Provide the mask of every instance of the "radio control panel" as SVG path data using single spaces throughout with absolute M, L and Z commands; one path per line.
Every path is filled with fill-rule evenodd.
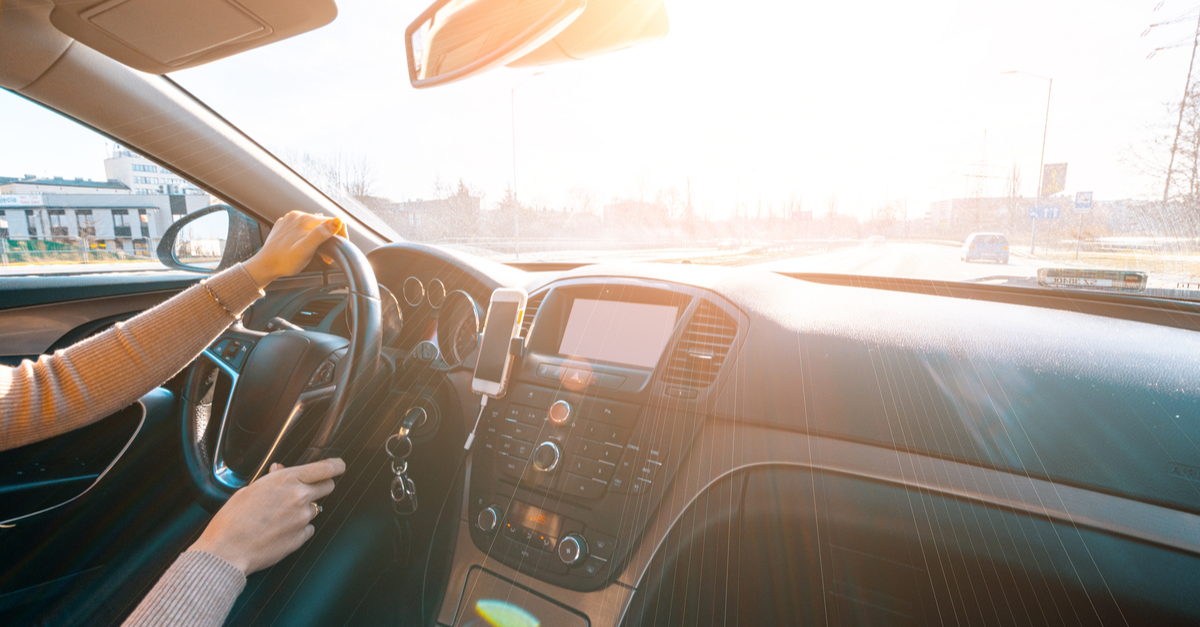
M 606 576 L 613 574 L 613 559 L 618 556 L 619 536 L 629 533 L 630 510 L 643 515 L 651 508 L 646 502 L 631 508 L 631 499 L 647 497 L 665 475 L 666 451 L 652 436 L 654 430 L 641 423 L 642 406 L 564 390 L 554 390 L 527 384 L 516 384 L 504 399 L 488 406 L 479 428 L 480 435 L 473 464 L 470 491 L 472 534 L 478 546 L 500 561 L 537 577 L 578 590 L 599 587 Z

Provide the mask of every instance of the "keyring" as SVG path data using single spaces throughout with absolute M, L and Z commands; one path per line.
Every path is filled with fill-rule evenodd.
M 407 472 L 407 461 L 401 461 L 401 468 L 397 469 L 395 460 L 392 460 L 391 466 L 393 473 L 398 476 L 405 475 Z
M 394 459 L 406 459 L 413 451 L 413 445 L 411 439 L 405 436 L 401 436 L 398 434 L 392 434 L 385 443 L 385 451 Z M 392 450 L 394 440 L 401 440 L 406 443 L 407 449 L 402 456 L 397 454 Z

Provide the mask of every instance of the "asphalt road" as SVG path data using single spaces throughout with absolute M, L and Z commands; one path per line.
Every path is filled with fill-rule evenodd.
M 852 274 L 956 281 L 994 276 L 1036 277 L 1038 268 L 1047 266 L 1047 261 L 1012 255 L 1008 265 L 991 262 L 964 262 L 959 260 L 960 248 L 939 245 L 889 242 L 882 246 L 871 247 L 865 244 L 832 252 L 761 264 L 759 267 L 776 271 L 793 272 Z

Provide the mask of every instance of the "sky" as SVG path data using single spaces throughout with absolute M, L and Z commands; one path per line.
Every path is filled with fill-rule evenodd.
M 907 202 L 910 216 L 924 214 L 933 200 L 977 194 L 1004 195 L 1007 175 L 1018 166 L 1024 195 L 1035 194 L 1049 82 L 1011 69 L 1054 78 L 1045 144 L 1045 163 L 1068 163 L 1067 192 L 1092 191 L 1097 199 L 1152 197 L 1155 187 L 1133 163 L 1155 133 L 1163 134 L 1171 124 L 1169 102 L 1179 100 L 1186 75 L 1196 17 L 1193 6 L 1180 1 L 1062 2 L 1019 0 L 1002 3 L 928 1 L 841 3 L 666 1 L 672 30 L 664 40 L 593 59 L 535 70 L 503 68 L 447 86 L 416 90 L 407 84 L 402 31 L 426 5 L 412 0 L 341 0 L 338 19 L 322 29 L 171 77 L 276 154 L 297 153 L 364 159 L 373 166 L 375 194 L 396 199 L 430 198 L 436 181 L 463 181 L 484 193 L 484 207 L 493 205 L 513 182 L 515 134 L 516 190 L 523 200 L 554 207 L 570 204 L 573 190 L 588 189 L 602 205 L 618 197 L 652 198 L 657 189 L 690 187 L 696 208 L 713 219 L 725 216 L 740 202 L 754 214 L 759 199 L 778 205 L 792 198 L 820 216 L 835 198 L 839 212 L 865 217 L 884 201 Z M 24 151 L 0 150 L 0 175 L 31 173 L 104 178 L 99 158 L 87 152 L 93 144 L 7 94 L 0 98 L 0 119 L 19 112 L 24 123 L 5 139 L 42 144 Z M 1150 24 L 1190 14 L 1190 19 L 1143 33 Z M 1182 41 L 1187 44 L 1146 57 L 1154 48 Z

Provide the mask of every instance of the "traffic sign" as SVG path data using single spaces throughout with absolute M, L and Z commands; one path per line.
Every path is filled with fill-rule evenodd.
M 1089 191 L 1090 192 L 1079 192 L 1076 194 L 1074 207 L 1075 209 L 1075 213 L 1089 213 L 1092 207 L 1092 199 L 1093 193 Z
M 1058 206 L 1035 206 L 1029 208 L 1028 217 L 1031 219 L 1059 219 L 1060 209 Z

